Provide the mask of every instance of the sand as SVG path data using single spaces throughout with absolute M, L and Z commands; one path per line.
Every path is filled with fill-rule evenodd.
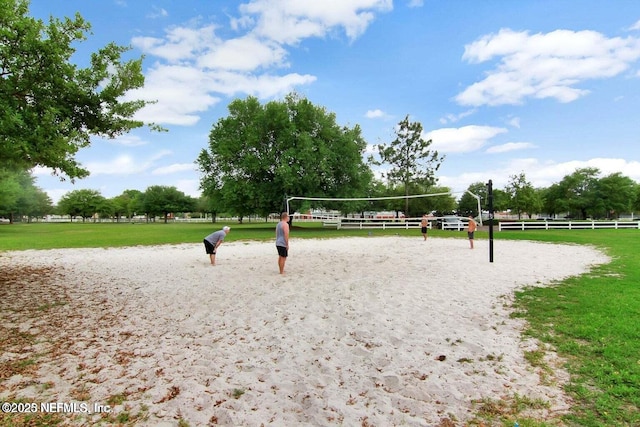
M 202 244 L 126 248 L 5 252 L 0 257 L 0 267 L 4 272 L 20 269 L 25 273 L 2 290 L 2 320 L 5 330 L 37 336 L 36 342 L 25 343 L 20 351 L 3 353 L 2 364 L 36 354 L 39 362 L 34 370 L 15 374 L 0 382 L 0 399 L 17 398 L 40 402 L 81 402 L 111 406 L 111 414 L 70 414 L 69 423 L 88 424 L 126 411 L 137 420 L 136 425 L 177 425 L 180 419 L 192 426 L 213 425 L 264 426 L 321 425 L 429 426 L 452 421 L 457 426 L 472 418 L 481 399 L 506 399 L 516 394 L 549 402 L 550 408 L 534 414 L 541 419 L 566 411 L 571 403 L 561 390 L 567 376 L 551 351 L 548 360 L 556 374 L 549 376 L 525 362 L 524 352 L 539 348 L 541 344 L 522 338 L 523 320 L 510 318 L 514 291 L 529 286 L 545 286 L 553 281 L 588 271 L 590 267 L 607 261 L 607 257 L 593 247 L 505 241 L 496 242 L 494 263 L 488 262 L 488 241 L 479 239 L 471 251 L 466 240 L 395 236 L 315 240 L 293 239 L 284 277 L 277 273 L 277 255 L 273 242 L 227 242 L 219 248 L 216 267 L 210 266 Z

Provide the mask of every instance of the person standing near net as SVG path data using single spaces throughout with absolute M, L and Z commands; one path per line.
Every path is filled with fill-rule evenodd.
M 222 230 L 217 231 L 211 234 L 204 238 L 203 242 L 205 247 L 206 253 L 209 254 L 211 265 L 215 265 L 215 258 L 217 251 L 217 249 L 224 240 L 226 236 L 230 231 L 230 227 L 224 226 Z
M 470 249 L 474 249 L 474 232 L 475 232 L 477 228 L 477 224 L 472 215 L 468 217 L 469 219 L 467 231 L 470 244 Z
M 281 215 L 280 220 L 276 227 L 276 247 L 279 255 L 278 259 L 279 273 L 284 274 L 285 263 L 288 256 L 289 242 L 289 226 L 288 222 L 289 216 L 287 212 L 283 212 Z
M 427 240 L 428 222 L 426 214 L 423 214 L 423 216 L 421 222 L 421 232 L 425 241 Z

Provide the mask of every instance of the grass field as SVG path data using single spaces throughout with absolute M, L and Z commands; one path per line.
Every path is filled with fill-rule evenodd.
M 587 244 L 601 248 L 612 257 L 612 262 L 594 269 L 591 273 L 559 282 L 550 287 L 528 289 L 517 294 L 515 315 L 528 320 L 529 327 L 526 333 L 554 346 L 560 355 L 568 361 L 567 368 L 573 377 L 567 388 L 575 401 L 572 412 L 562 420 L 567 425 L 592 426 L 640 426 L 640 258 L 638 254 L 640 230 L 543 230 L 524 232 L 516 231 L 495 233 L 496 246 L 503 239 L 510 239 Z M 225 224 L 91 224 L 21 224 L 0 226 L 0 251 L 31 249 L 100 247 L 188 243 L 199 243 L 209 233 Z M 274 224 L 255 223 L 240 225 L 230 224 L 233 228 L 226 241 L 274 239 Z M 299 223 L 292 232 L 293 237 L 326 238 L 341 236 L 366 236 L 370 232 L 365 230 L 339 230 L 323 229 L 320 224 Z M 419 230 L 371 230 L 372 235 L 394 234 L 419 236 Z M 429 236 L 465 238 L 465 232 L 432 230 Z M 520 427 L 551 425 L 529 420 L 523 420 Z M 477 239 L 487 239 L 487 232 L 478 232 Z M 536 360 L 536 355 L 531 354 L 530 361 Z
M 215 224 L 209 223 L 53 223 L 16 224 L 0 226 L 0 251 L 8 250 L 99 247 L 112 247 L 188 243 L 201 243 L 204 237 L 214 231 L 221 229 L 223 225 L 231 225 L 231 231 L 225 240 L 229 242 L 240 240 L 260 240 L 275 239 L 275 223 L 256 222 L 239 225 L 220 222 Z M 406 235 L 420 236 L 419 230 L 337 230 L 333 228 L 323 228 L 320 223 L 299 222 L 294 224 L 291 237 L 300 238 L 327 238 L 343 236 L 367 236 L 370 231 L 374 235 Z M 431 230 L 430 236 L 466 237 L 466 232 Z

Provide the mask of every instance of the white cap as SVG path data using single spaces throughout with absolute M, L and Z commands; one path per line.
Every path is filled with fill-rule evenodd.
M 223 232 L 224 231 L 226 232 L 230 230 L 230 227 L 228 226 L 224 226 L 223 228 Z

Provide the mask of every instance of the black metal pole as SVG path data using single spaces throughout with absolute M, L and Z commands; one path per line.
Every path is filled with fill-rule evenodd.
M 489 262 L 493 263 L 494 258 L 493 245 L 493 222 L 494 218 L 493 201 L 493 187 L 492 180 L 489 180 L 487 184 L 488 190 L 488 198 L 489 220 Z

